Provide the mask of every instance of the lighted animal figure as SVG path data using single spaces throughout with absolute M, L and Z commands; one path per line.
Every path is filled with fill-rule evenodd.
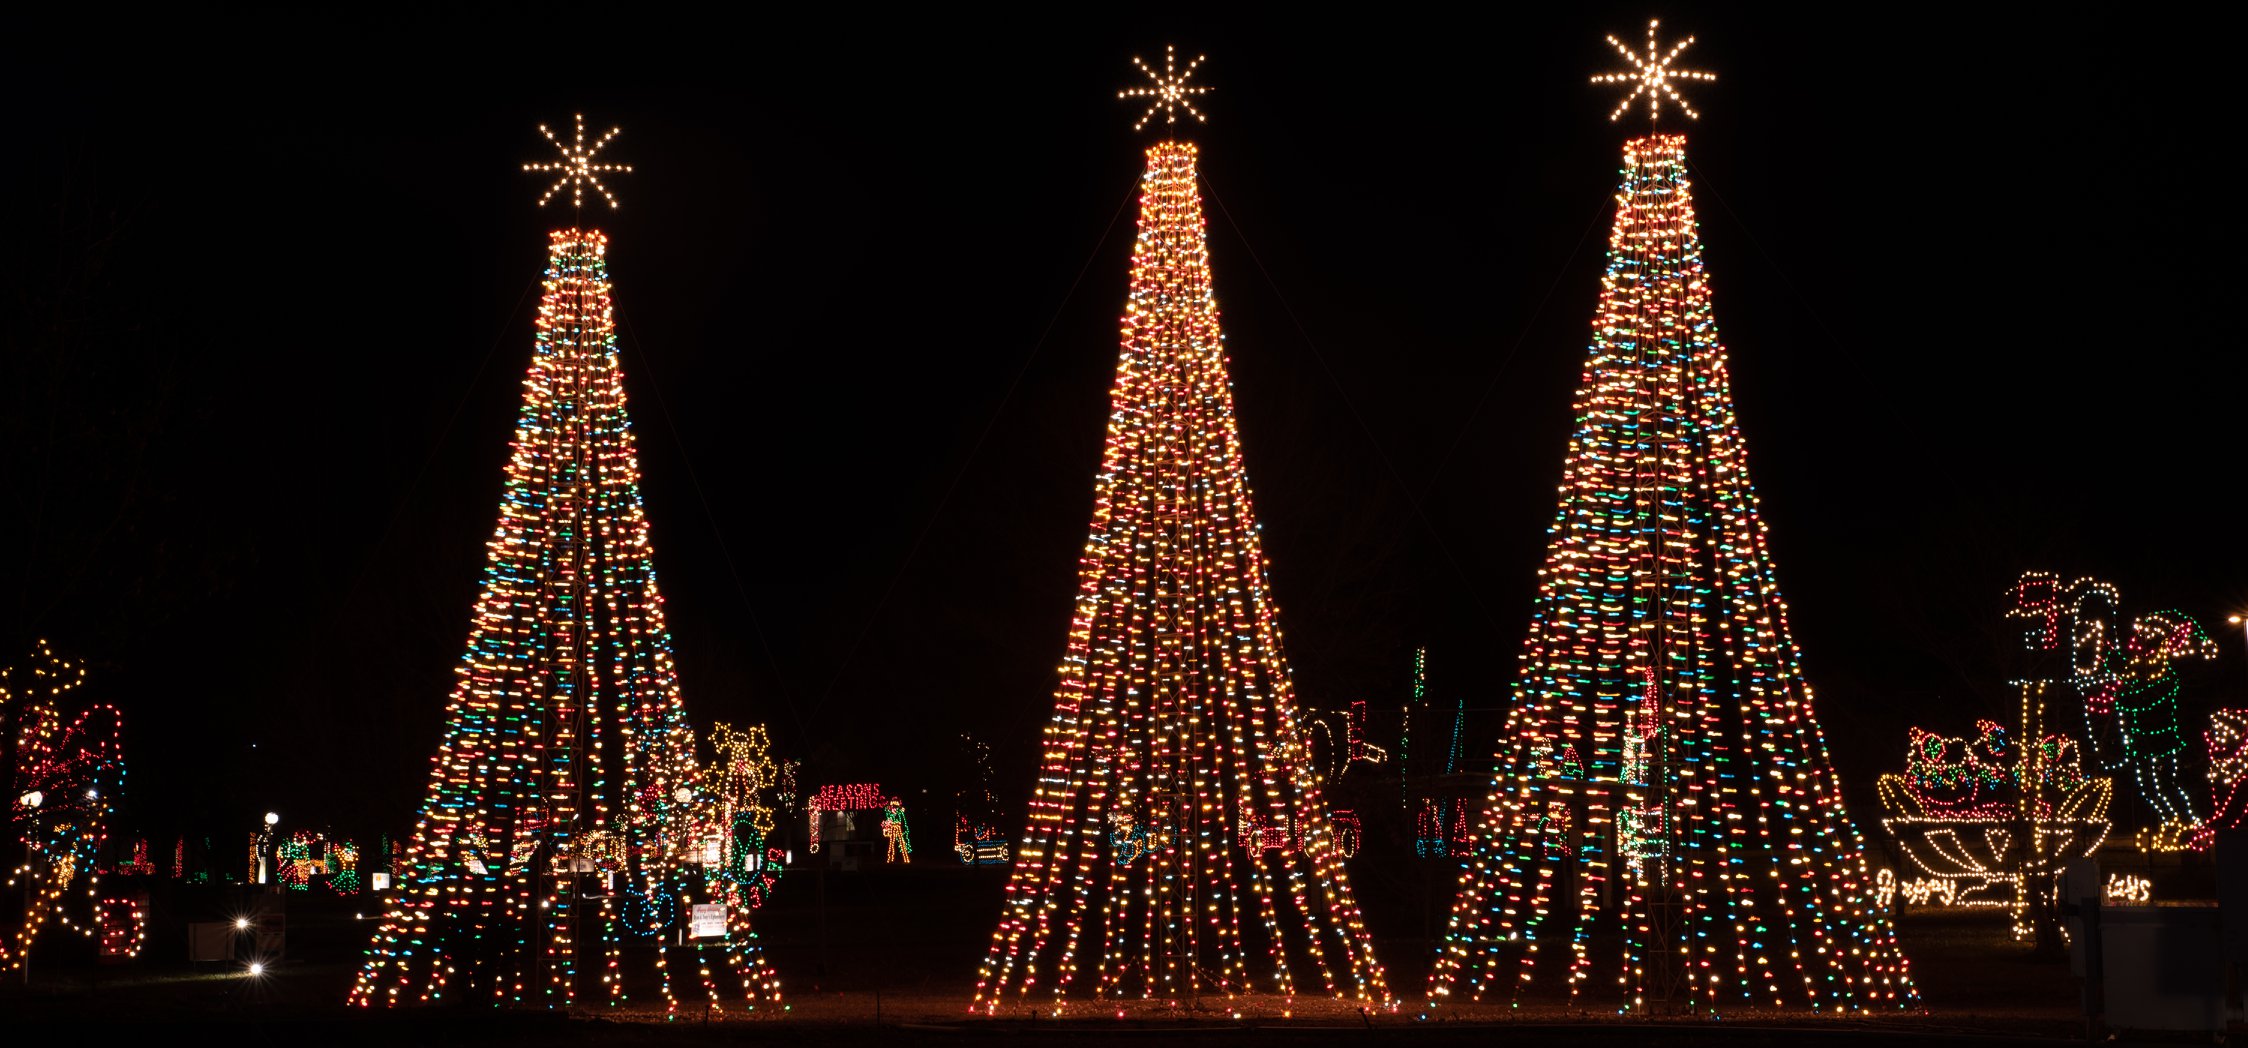
M 881 832 L 887 843 L 885 863 L 910 863 L 912 851 L 905 807 L 900 798 L 892 797 L 885 808 Z

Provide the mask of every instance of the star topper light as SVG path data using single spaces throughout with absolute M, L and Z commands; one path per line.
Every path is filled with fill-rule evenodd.
M 601 181 L 598 175 L 609 172 L 632 173 L 631 165 L 592 162 L 594 156 L 621 132 L 621 127 L 614 127 L 589 147 L 586 142 L 586 129 L 583 114 L 575 116 L 576 130 L 574 144 L 565 145 L 544 123 L 538 129 L 559 151 L 560 159 L 542 163 L 524 163 L 523 170 L 527 173 L 557 173 L 557 180 L 539 197 L 538 204 L 542 207 L 565 186 L 571 187 L 574 207 L 582 207 L 585 186 L 590 185 L 615 209 L 618 205 L 617 199 Z
M 1198 121 L 1206 123 L 1207 119 L 1188 99 L 1207 93 L 1214 89 L 1208 86 L 1188 86 L 1187 81 L 1207 56 L 1197 55 L 1182 71 L 1176 67 L 1174 46 L 1166 45 L 1165 68 L 1160 75 L 1137 56 L 1132 59 L 1134 65 L 1151 80 L 1153 84 L 1123 89 L 1118 92 L 1118 99 L 1151 98 L 1147 109 L 1133 127 L 1135 131 L 1141 130 L 1161 109 L 1166 124 L 1176 124 L 1176 109 L 1183 108 Z
M 1591 83 L 1634 84 L 1632 92 L 1624 98 L 1610 114 L 1610 121 L 1618 121 L 1639 97 L 1646 95 L 1651 122 L 1659 117 L 1662 99 L 1667 97 L 1691 119 L 1698 119 L 1698 114 L 1671 84 L 1673 80 L 1715 81 L 1716 74 L 1674 69 L 1673 64 L 1682 52 L 1696 41 L 1690 34 L 1664 54 L 1660 51 L 1656 37 L 1659 20 L 1649 22 L 1647 51 L 1644 56 L 1637 54 L 1611 34 L 1605 38 L 1635 69 L 1592 76 Z

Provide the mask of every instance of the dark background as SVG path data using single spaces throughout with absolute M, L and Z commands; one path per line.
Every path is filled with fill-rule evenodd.
M 820 24 L 529 10 L 506 18 L 124 20 L 21 27 L 0 45 L 9 129 L 0 201 L 0 662 L 41 636 L 93 663 L 92 695 L 125 708 L 132 770 L 125 833 L 240 833 L 266 808 L 367 833 L 410 825 L 473 601 L 528 352 L 546 231 L 570 220 L 518 166 L 553 155 L 533 125 L 620 124 L 621 211 L 587 215 L 607 231 L 647 497 L 689 711 L 699 723 L 765 721 L 814 782 L 865 779 L 941 796 L 964 774 L 960 731 L 993 744 L 1002 802 L 1020 807 L 1062 648 L 1106 409 L 1140 162 L 1129 56 L 1208 52 L 1204 157 L 1214 261 L 1249 461 L 1300 691 L 1312 707 L 1402 702 L 1413 647 L 1430 647 L 1434 696 L 1489 711 L 1504 700 L 1550 515 L 1625 136 L 1585 77 L 1621 64 L 1599 38 L 1643 39 L 1646 7 L 1469 18 L 1391 6 L 1339 19 L 1118 11 L 1071 23 L 861 12 Z M 2191 707 L 2238 704 L 2248 575 L 2233 552 L 2241 383 L 2233 85 L 2221 54 L 2236 29 L 2133 6 L 1968 14 L 1961 6 L 1826 14 L 1713 6 L 1671 11 L 1664 31 L 1700 35 L 1683 66 L 1718 71 L 1690 131 L 1699 212 L 1758 489 L 1823 723 L 1853 797 L 1903 760 L 1904 728 L 2012 718 L 2006 588 L 2027 567 L 2115 580 L 2129 614 L 2176 605 L 2202 618 L 2225 655 L 2195 672 Z

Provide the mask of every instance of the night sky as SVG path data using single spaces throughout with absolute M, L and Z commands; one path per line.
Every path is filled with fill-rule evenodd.
M 1495 30 L 1389 8 L 1344 23 L 1119 10 L 1073 25 L 856 13 L 830 24 L 576 17 L 91 24 L 17 32 L 0 45 L 10 127 L 0 234 L 0 662 L 42 637 L 94 664 L 89 696 L 121 705 L 131 737 L 127 835 L 245 831 L 265 809 L 367 835 L 410 826 L 467 626 L 528 357 L 547 230 L 569 222 L 519 165 L 553 155 L 534 125 L 620 124 L 621 210 L 587 215 L 609 234 L 628 390 L 687 707 L 698 724 L 765 721 L 815 783 L 870 779 L 940 798 L 961 778 L 960 731 L 994 745 L 1002 801 L 1019 813 L 1066 634 L 1116 350 L 1142 145 L 1116 92 L 1169 41 L 1210 56 L 1202 143 L 1213 260 L 1250 469 L 1298 687 L 1308 706 L 1402 702 L 1413 647 L 1429 646 L 1434 696 L 1499 710 L 1523 636 L 1601 271 L 1623 129 L 1585 76 L 1620 64 L 1600 36 L 1644 37 L 1645 6 L 1507 15 Z M 2234 550 L 2242 392 L 2233 176 L 2217 132 L 2238 122 L 2237 92 L 2206 43 L 2235 34 L 2083 8 L 1987 19 L 1955 8 L 1764 18 L 1753 8 L 1675 9 L 1663 29 L 1700 36 L 1685 65 L 1718 72 L 1688 133 L 1704 239 L 1755 480 L 1823 722 L 1862 820 L 1874 774 L 1902 765 L 1905 729 L 2013 716 L 2006 590 L 2029 567 L 2114 580 L 2130 615 L 2173 605 L 2199 617 L 2225 647 L 2219 663 L 2188 668 L 2190 708 L 2235 704 L 2248 666 L 2226 614 L 2248 606 L 2248 569 Z

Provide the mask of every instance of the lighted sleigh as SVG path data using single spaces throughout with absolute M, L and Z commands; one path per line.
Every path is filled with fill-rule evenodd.
M 1912 729 L 1907 772 L 1881 776 L 1878 786 L 1885 827 L 1918 874 L 1901 870 L 1900 887 L 1910 902 L 1936 901 L 1967 906 L 2015 906 L 2018 878 L 2056 875 L 2067 862 L 2092 854 L 2109 834 L 2113 780 L 2083 775 L 2072 739 L 2047 735 L 2033 753 L 2017 753 L 2001 726 L 1982 720 L 1982 736 L 1972 741 Z M 2024 781 L 2038 784 L 2033 791 L 2020 788 Z

